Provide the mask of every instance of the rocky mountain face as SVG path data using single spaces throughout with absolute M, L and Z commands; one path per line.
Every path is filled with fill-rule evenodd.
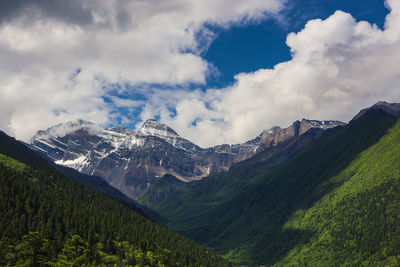
M 342 126 L 346 124 L 339 121 L 325 121 L 309 120 L 303 119 L 300 121 L 295 121 L 290 127 L 286 128 L 281 128 L 277 126 L 267 130 L 265 130 L 260 134 L 258 138 L 260 139 L 257 149 L 257 153 L 261 152 L 270 147 L 276 146 L 295 137 L 302 135 L 311 129 L 320 129 L 324 130 L 332 128 L 338 126 Z
M 186 183 L 179 180 L 172 176 L 167 175 L 158 181 L 143 195 L 138 200 L 139 203 L 152 209 L 157 209 L 157 206 L 162 205 L 170 200 L 177 206 L 183 204 L 180 199 L 182 194 L 193 193 L 198 193 L 201 195 L 207 194 L 203 190 L 207 190 L 225 183 L 229 184 L 231 181 L 230 177 L 242 177 L 245 181 L 249 175 L 245 172 L 252 170 L 252 176 L 260 169 L 267 169 L 272 168 L 294 157 L 313 143 L 328 132 L 320 128 L 311 128 L 302 134 L 278 143 L 268 147 L 260 147 L 260 151 L 250 158 L 231 165 L 229 171 L 208 176 L 207 178 Z
M 249 158 L 269 147 L 275 146 L 294 137 L 301 135 L 311 128 L 326 129 L 344 124 L 336 121 L 312 121 L 303 119 L 302 121 L 297 121 L 287 128 L 274 127 L 264 131 L 254 139 L 242 144 L 228 145 L 220 145 L 209 148 L 202 148 L 181 137 L 170 127 L 155 120 L 147 120 L 137 131 L 119 127 L 104 127 L 85 121 L 79 120 L 54 126 L 44 131 L 37 132 L 31 140 L 31 148 L 47 156 L 57 164 L 73 168 L 83 173 L 102 177 L 111 185 L 115 187 L 133 199 L 136 199 L 148 191 L 150 187 L 167 174 L 172 175 L 185 182 L 198 180 L 212 173 L 227 171 L 232 164 L 240 162 Z
M 382 110 L 389 114 L 390 114 L 397 117 L 398 116 L 400 115 L 400 103 L 389 103 L 384 101 L 380 101 L 368 108 L 366 108 L 360 111 L 352 120 L 353 121 L 357 120 L 359 118 L 363 115 L 369 110 Z

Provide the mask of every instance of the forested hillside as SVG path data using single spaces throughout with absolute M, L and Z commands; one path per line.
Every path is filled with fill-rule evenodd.
M 251 165 L 252 158 L 241 170 L 235 169 L 221 176 L 212 176 L 202 183 L 185 188 L 177 187 L 181 192 L 167 197 L 152 207 L 165 217 L 172 228 L 195 240 L 214 248 L 238 262 L 252 264 L 312 266 L 365 265 L 373 266 L 389 264 L 398 265 L 400 250 L 398 239 L 400 232 L 400 190 L 400 124 L 395 117 L 380 110 L 370 110 L 347 126 L 335 128 L 294 158 L 275 166 L 258 161 Z
M 230 263 L 214 253 L 184 238 L 149 219 L 133 207 L 106 196 L 53 171 L 22 163 L 0 153 L 0 265 L 16 266 L 14 265 L 34 266 L 57 265 L 68 266 L 72 264 L 82 265 L 86 264 L 96 266 L 103 265 L 132 266 L 136 264 L 154 266 L 229 266 Z
M 81 173 L 74 169 L 55 164 L 48 158 L 32 150 L 26 145 L 1 131 L 0 132 L 0 154 L 2 154 L 10 157 L 25 164 L 47 169 L 62 174 L 99 192 L 101 192 L 111 197 L 122 201 L 144 212 L 148 215 L 155 219 L 159 219 L 157 214 L 145 207 L 140 205 L 135 201 L 131 199 L 115 188 L 107 183 L 105 180 L 100 177 Z

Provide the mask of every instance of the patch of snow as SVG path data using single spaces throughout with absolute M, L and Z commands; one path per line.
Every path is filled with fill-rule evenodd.
M 35 145 L 32 145 L 37 149 L 38 149 L 47 154 L 49 152 Z
M 60 150 L 64 152 L 66 152 L 66 150 L 62 148 L 57 146 L 56 149 Z
M 145 144 L 145 138 L 141 137 L 137 135 L 131 135 L 129 141 L 130 139 L 130 146 L 132 147 L 134 146 L 139 147 L 143 147 Z
M 128 168 L 128 166 L 130 162 L 130 157 L 127 162 L 125 168 L 124 166 L 124 170 L 127 170 Z
M 255 154 L 259 146 L 255 146 L 253 150 L 254 155 Z
M 88 165 L 88 160 L 86 156 L 82 155 L 72 160 L 59 160 L 55 161 L 56 164 L 72 168 L 76 169 L 80 171 L 84 168 L 83 167 Z
M 50 139 L 53 141 L 65 146 L 66 146 L 68 145 L 63 142 L 53 138 L 54 139 Z
M 113 131 L 108 129 L 109 130 L 106 130 L 102 131 L 106 134 L 110 135 L 111 136 L 122 137 L 126 137 L 126 134 L 121 133 Z
M 71 140 L 68 140 L 68 143 L 71 143 L 75 145 L 79 146 L 81 145 Z
M 91 144 L 93 146 L 98 145 L 96 143 L 88 141 L 86 141 L 86 143 Z
M 105 153 L 105 150 L 101 151 L 103 152 L 96 151 L 98 150 L 93 150 L 95 154 L 99 155 L 99 156 L 103 157 Z
M 41 143 L 49 147 L 54 149 L 57 148 L 57 147 L 43 140 L 37 139 L 36 141 Z
M 227 154 L 234 155 L 237 153 L 225 151 L 214 151 L 215 153 L 222 154 Z

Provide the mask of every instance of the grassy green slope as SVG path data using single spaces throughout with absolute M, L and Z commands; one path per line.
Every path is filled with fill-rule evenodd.
M 400 266 L 400 260 L 400 125 L 398 121 L 395 126 L 376 144 L 359 155 L 349 166 L 320 186 L 321 189 L 329 183 L 342 183 L 342 185 L 323 197 L 310 208 L 297 210 L 284 225 L 284 229 L 289 229 L 293 231 L 304 231 L 314 233 L 306 244 L 296 246 L 284 259 L 280 261 L 278 265 L 302 265 L 307 264 L 313 266 L 335 266 L 342 265 L 355 266 L 359 265 L 372 266 Z
M 114 240 L 126 241 L 135 248 L 161 258 L 166 266 L 229 266 L 228 262 L 212 252 L 184 238 L 138 213 L 133 207 L 109 197 L 48 169 L 28 165 L 0 153 L 0 265 L 15 264 L 14 260 L 21 260 L 11 256 L 17 253 L 12 249 L 4 249 L 20 242 L 22 237 L 32 231 L 38 231 L 42 237 L 50 241 L 46 251 L 50 260 L 56 258 L 66 240 L 72 236 L 78 234 L 87 242 L 90 251 L 95 251 L 100 243 L 105 253 L 112 254 L 119 253 L 113 244 Z M 93 263 L 98 255 L 90 253 L 88 260 Z M 114 256 L 116 260 L 127 255 L 122 253 L 123 256 Z M 150 266 L 158 265 L 156 262 Z M 18 246 L 14 247 L 18 250 Z
M 337 221 L 344 220 L 343 227 L 349 224 L 348 219 L 355 220 L 357 216 L 344 215 L 343 210 L 354 211 L 351 199 L 360 193 L 356 185 L 352 186 L 351 181 L 357 177 L 361 180 L 365 179 L 358 169 L 349 170 L 366 156 L 372 162 L 377 163 L 391 158 L 392 162 L 385 165 L 371 165 L 369 170 L 373 171 L 374 181 L 385 180 L 387 174 L 399 167 L 394 156 L 396 146 L 382 146 L 390 136 L 396 136 L 396 132 L 400 132 L 400 128 L 397 123 L 388 135 L 387 131 L 396 123 L 396 118 L 381 111 L 372 110 L 348 126 L 335 128 L 296 157 L 278 166 L 263 166 L 259 162 L 257 171 L 250 169 L 236 176 L 237 170 L 224 174 L 225 178 L 218 177 L 214 183 L 208 182 L 203 188 L 198 186 L 194 192 L 188 191 L 178 196 L 174 194 L 174 199 L 167 199 L 155 207 L 158 212 L 167 217 L 172 228 L 204 244 L 230 256 L 234 260 L 244 263 L 277 264 L 300 262 L 299 257 L 310 263 L 314 260 L 323 260 L 316 253 L 321 247 L 312 250 L 315 240 L 322 240 L 320 244 L 324 242 L 322 229 L 326 229 L 328 223 L 333 222 L 332 214 L 338 214 Z M 338 213 L 334 209 L 338 206 L 327 206 L 328 211 L 319 214 L 319 220 L 314 214 L 327 204 L 323 202 L 333 194 L 341 194 L 348 202 L 343 202 L 343 209 Z M 333 264 L 341 262 L 325 246 L 326 258 L 325 265 L 331 262 Z M 366 218 L 357 226 L 362 229 L 369 220 L 379 224 L 383 217 L 370 217 L 367 212 Z M 330 236 L 332 242 L 336 242 L 338 246 L 350 241 L 344 236 Z M 361 237 L 355 241 L 351 241 L 354 248 L 362 248 Z M 376 147 L 381 147 L 382 154 L 367 154 Z M 355 255 L 343 255 L 343 262 L 355 259 Z M 380 184 L 371 182 L 370 188 L 379 191 Z M 373 228 L 366 228 L 371 232 L 363 232 L 364 235 L 376 235 Z M 369 253 L 380 251 L 380 246 L 370 248 Z M 365 255 L 359 251 L 358 257 L 364 259 Z M 347 193 L 338 193 L 347 188 Z M 383 243 L 390 240 L 385 237 Z M 385 216 L 379 211 L 378 216 Z M 392 235 L 388 231 L 383 234 Z M 304 215 L 311 219 L 305 220 Z M 338 249 L 328 244 L 334 250 Z M 315 208 L 314 212 L 308 210 Z

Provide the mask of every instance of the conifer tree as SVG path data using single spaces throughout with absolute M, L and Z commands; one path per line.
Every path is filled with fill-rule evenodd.
M 59 264 L 63 266 L 81 266 L 81 265 L 89 263 L 89 252 L 87 243 L 78 235 L 74 235 L 69 239 L 67 240 L 65 244 L 61 254 L 59 254 L 57 264 Z
M 41 238 L 39 232 L 29 232 L 28 234 L 23 236 L 21 242 L 15 247 L 17 256 L 17 265 L 23 265 L 35 267 L 40 266 L 46 263 L 48 258 L 48 240 Z

